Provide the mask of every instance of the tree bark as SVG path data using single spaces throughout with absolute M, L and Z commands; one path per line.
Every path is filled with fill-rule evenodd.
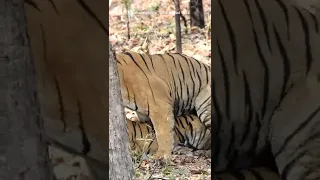
M 202 28 L 204 28 L 205 27 L 204 14 L 202 0 L 190 0 L 189 9 L 190 7 L 190 18 L 191 28 L 192 26 L 196 26 Z
M 36 92 L 36 83 L 35 72 L 31 56 L 29 42 L 27 35 L 26 20 L 24 9 L 24 0 L 1 0 L 0 3 L 0 68 L 0 150 L 0 180 L 49 180 L 53 179 L 52 171 L 49 165 L 49 161 L 47 148 L 43 140 L 41 131 L 42 119 L 40 118 L 39 105 Z
M 180 16 L 180 4 L 179 0 L 174 0 L 175 8 L 175 16 L 176 32 L 176 44 L 177 52 L 181 54 L 182 53 L 182 49 L 181 34 Z
M 124 114 L 124 108 L 122 102 L 119 78 L 115 56 L 109 43 L 109 163 L 109 179 L 116 180 L 131 180 L 133 176 L 133 167 L 132 160 L 130 155 L 129 146 L 129 136 Z

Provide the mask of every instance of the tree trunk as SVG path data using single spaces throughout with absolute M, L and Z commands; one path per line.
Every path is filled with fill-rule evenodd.
M 180 4 L 179 0 L 174 0 L 175 8 L 175 16 L 176 32 L 176 47 L 177 53 L 180 53 L 181 55 L 182 51 L 181 34 L 180 15 Z
M 192 26 L 196 26 L 202 28 L 204 28 L 205 27 L 204 14 L 202 0 L 190 0 L 189 9 L 190 7 L 190 14 L 191 28 Z
M 124 109 L 122 103 L 119 78 L 115 56 L 109 43 L 109 163 L 109 179 L 116 180 L 131 180 L 133 175 L 133 167 L 132 160 L 130 155 L 129 146 L 129 136 L 124 114 Z
M 39 128 L 42 128 L 42 119 L 40 118 L 39 105 L 36 92 L 36 83 L 35 72 L 29 46 L 29 41 L 27 37 L 26 19 L 24 9 L 24 0 L 0 0 L 1 21 L 0 32 L 1 36 L 0 41 L 0 104 L 0 180 L 51 180 L 53 177 L 48 159 L 47 148 L 44 142 Z

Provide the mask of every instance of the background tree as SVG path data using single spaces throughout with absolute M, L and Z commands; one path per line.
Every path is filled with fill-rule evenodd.
M 174 18 L 175 16 L 176 28 L 176 43 L 177 53 L 182 53 L 181 37 L 181 33 L 180 16 L 180 4 L 179 0 L 174 0 L 175 14 Z
M 114 53 L 111 46 L 109 42 L 109 163 L 109 179 L 116 180 L 131 180 L 133 176 L 133 165 L 129 149 L 129 138 L 128 131 L 125 120 L 123 103 L 122 102 L 120 87 L 119 74 L 118 76 L 117 66 Z
M 54 179 L 48 164 L 48 160 L 47 149 L 39 129 L 42 125 L 42 119 L 40 118 L 39 107 L 36 91 L 36 83 L 35 72 L 29 46 L 29 41 L 27 37 L 26 20 L 24 9 L 24 0 L 0 0 L 0 20 L 1 18 L 0 35 L 0 98 L 0 180 L 12 180 L 16 179 L 23 180 L 47 180 Z
M 190 0 L 189 8 L 190 10 L 190 18 L 191 28 L 192 26 L 196 26 L 202 28 L 204 28 L 205 27 L 204 14 L 202 0 Z
M 176 51 L 181 54 L 182 53 L 182 49 L 181 34 L 180 16 L 180 4 L 179 0 L 174 0 L 175 8 L 175 18 L 176 34 Z

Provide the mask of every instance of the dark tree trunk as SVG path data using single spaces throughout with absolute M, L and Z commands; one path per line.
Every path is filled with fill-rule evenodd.
M 119 77 L 115 57 L 110 44 L 109 45 L 109 163 L 109 179 L 116 180 L 129 180 L 133 179 L 133 167 L 132 160 L 130 155 L 129 146 L 129 137 L 124 114 L 124 109 L 121 96 L 120 85 Z
M 175 16 L 176 32 L 176 45 L 177 51 L 178 53 L 182 53 L 182 48 L 181 37 L 181 33 L 180 16 L 180 5 L 179 0 L 174 0 L 175 8 Z
M 0 0 L 0 17 L 1 21 L 0 32 L 0 120 L 0 180 L 51 180 L 53 177 L 48 161 L 47 147 L 44 142 L 40 131 L 42 127 L 42 119 L 40 118 L 39 105 L 36 92 L 36 82 L 34 66 L 30 51 L 29 42 L 27 35 L 27 26 L 24 8 L 24 0 Z
M 196 26 L 202 28 L 204 28 L 205 27 L 204 14 L 202 0 L 190 0 L 189 9 L 190 7 L 190 14 L 191 28 L 192 26 Z

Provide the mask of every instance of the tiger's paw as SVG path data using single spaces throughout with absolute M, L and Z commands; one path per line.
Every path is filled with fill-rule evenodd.
M 183 146 L 177 145 L 179 146 L 175 146 L 173 150 L 173 154 L 178 155 L 194 156 L 193 155 L 193 151 L 192 149 L 185 146 Z
M 211 158 L 211 150 L 197 150 L 192 153 L 196 156 L 200 156 L 208 158 Z
M 170 152 L 170 154 L 166 153 L 161 153 L 157 152 L 156 154 L 152 155 L 152 159 L 162 162 L 168 165 L 170 164 L 174 164 L 172 160 L 172 156 Z
M 157 153 L 152 156 L 154 160 L 155 159 L 165 159 L 163 160 L 171 159 L 172 155 L 171 157 L 171 154 L 166 154 L 157 152 Z

